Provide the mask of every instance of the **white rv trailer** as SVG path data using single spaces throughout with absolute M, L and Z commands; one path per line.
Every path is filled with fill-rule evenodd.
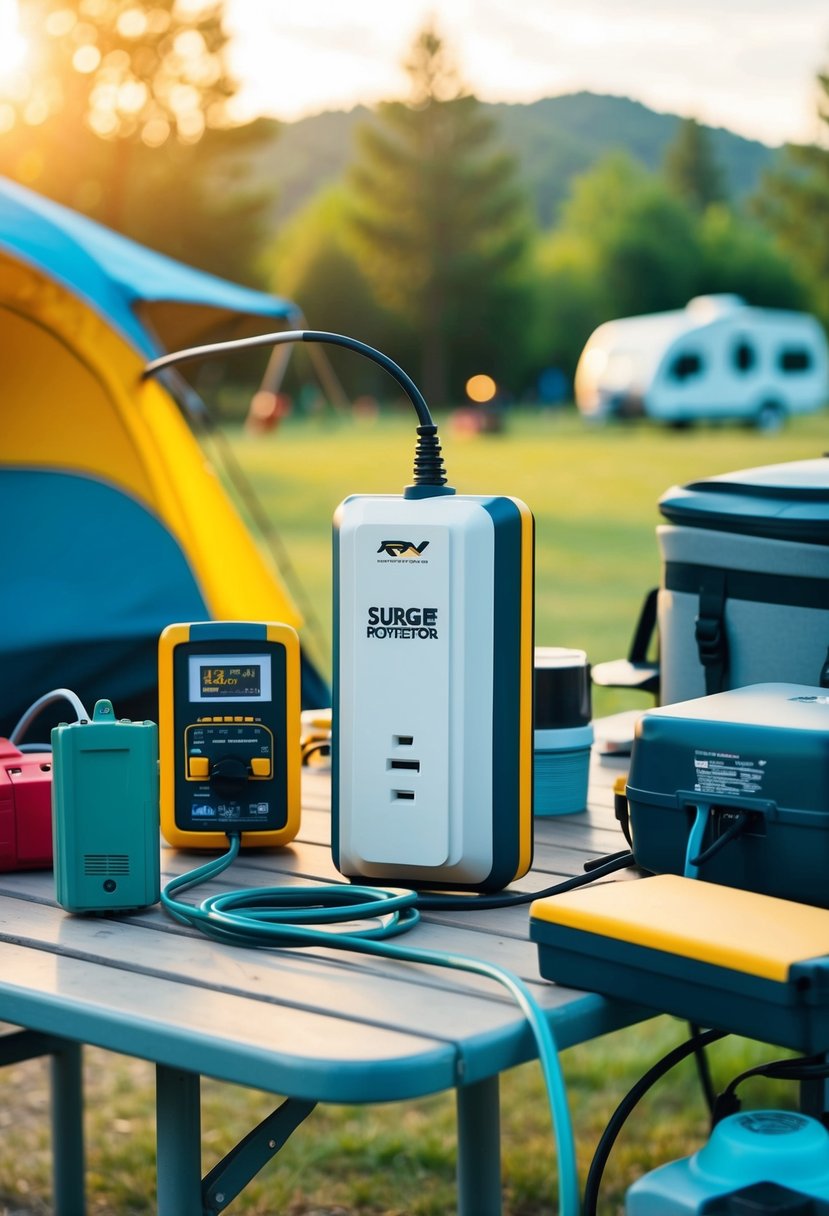
M 767 430 L 777 429 L 788 415 L 817 410 L 829 400 L 829 350 L 822 326 L 808 313 L 751 307 L 736 295 L 715 295 L 693 298 L 684 309 L 609 321 L 594 330 L 581 355 L 575 377 L 575 401 L 583 415 L 596 419 L 643 416 L 674 425 L 687 425 L 700 420 L 741 420 Z

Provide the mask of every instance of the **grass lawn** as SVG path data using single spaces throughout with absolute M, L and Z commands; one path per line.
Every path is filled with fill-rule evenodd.
M 671 485 L 738 468 L 820 455 L 827 446 L 826 415 L 794 421 L 777 437 L 734 428 L 670 431 L 641 426 L 589 429 L 569 413 L 511 415 L 504 436 L 455 437 L 449 421 L 440 423 L 450 481 L 460 492 L 516 494 L 529 504 L 537 519 L 537 644 L 582 646 L 594 662 L 624 654 L 643 593 L 659 579 L 655 534 L 658 496 Z M 327 1108 L 317 1111 L 230 1212 L 252 1216 L 448 1216 L 454 1205 L 454 1103 L 450 1095 L 388 1107 Z M 330 529 L 333 507 L 350 492 L 397 492 L 410 480 L 413 423 L 403 414 L 371 423 L 344 418 L 285 423 L 277 433 L 256 440 L 229 432 L 235 452 L 276 525 L 319 624 L 318 659 L 330 671 Z M 154 1212 L 153 1073 L 149 1065 L 97 1051 L 87 1052 L 90 1216 L 149 1216 Z M 682 1023 L 664 1017 L 564 1053 L 583 1181 L 594 1145 L 618 1099 L 651 1064 L 687 1034 Z M 0 1070 L 0 1216 L 50 1212 L 46 1065 L 36 1061 Z M 692 1065 L 686 1062 L 646 1099 L 617 1144 L 606 1177 L 602 1214 L 621 1213 L 625 1188 L 639 1173 L 698 1148 L 706 1133 L 706 1117 Z M 505 1216 L 552 1214 L 555 1171 L 549 1118 L 536 1066 L 526 1065 L 505 1076 L 503 1086 Z M 205 1171 L 276 1103 L 262 1095 L 208 1081 L 204 1095 Z M 720 1088 L 739 1070 L 779 1053 L 759 1045 L 731 1038 L 710 1049 L 714 1076 Z M 794 1086 L 757 1081 L 745 1086 L 747 1105 L 793 1105 Z M 623 707 L 612 693 L 595 701 L 599 713 Z
M 592 663 L 626 654 L 643 595 L 660 577 L 654 528 L 659 521 L 657 500 L 669 486 L 747 467 L 820 455 L 829 446 L 826 414 L 796 420 L 773 438 L 740 427 L 673 430 L 643 425 L 590 428 L 569 411 L 511 414 L 505 436 L 454 436 L 450 419 L 439 420 L 449 482 L 460 492 L 510 494 L 525 500 L 536 518 L 536 644 L 583 647 Z M 330 671 L 331 603 L 330 532 L 333 509 L 351 493 L 399 493 L 410 480 L 415 426 L 408 413 L 370 423 L 341 416 L 310 422 L 286 422 L 276 433 L 256 439 L 233 435 L 234 449 L 280 535 L 320 626 L 322 665 Z M 612 712 L 620 695 L 603 693 L 596 703 L 597 713 Z

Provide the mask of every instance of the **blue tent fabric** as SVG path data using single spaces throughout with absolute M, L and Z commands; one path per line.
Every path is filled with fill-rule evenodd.
M 14 595 L 0 598 L 0 630 L 4 697 L 19 713 L 33 697 L 24 690 L 45 690 L 55 684 L 55 673 L 84 700 L 94 700 L 104 688 L 114 700 L 153 683 L 158 635 L 170 619 L 171 605 L 181 619 L 205 619 L 205 604 L 188 562 L 176 540 L 152 513 L 121 490 L 98 480 L 61 471 L 30 469 L 0 469 L 0 519 L 15 519 L 27 542 L 14 549 Z M 101 618 L 101 604 L 106 604 L 105 619 Z
M 302 314 L 296 305 L 286 299 L 249 289 L 187 266 L 144 247 L 91 220 L 6 179 L 0 178 L 0 250 L 22 259 L 85 300 L 147 358 L 159 353 L 158 346 L 135 311 L 136 304 L 169 302 L 221 309 L 271 320 L 298 322 Z

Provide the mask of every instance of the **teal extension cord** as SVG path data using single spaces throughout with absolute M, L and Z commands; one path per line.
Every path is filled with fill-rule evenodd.
M 333 884 L 300 888 L 270 887 L 232 891 L 208 897 L 196 906 L 182 902 L 175 896 L 223 873 L 239 855 L 240 835 L 232 834 L 228 852 L 169 882 L 161 894 L 161 902 L 174 919 L 226 944 L 246 947 L 294 948 L 316 946 L 348 950 L 376 956 L 475 973 L 493 980 L 508 990 L 527 1019 L 535 1039 L 550 1107 L 559 1168 L 558 1216 L 579 1216 L 580 1202 L 573 1131 L 555 1038 L 543 1012 L 522 980 L 503 968 L 463 955 L 435 952 L 394 944 L 387 940 L 407 932 L 420 921 L 416 892 L 344 884 Z M 324 927 L 364 918 L 371 918 L 375 924 L 346 932 L 332 932 Z

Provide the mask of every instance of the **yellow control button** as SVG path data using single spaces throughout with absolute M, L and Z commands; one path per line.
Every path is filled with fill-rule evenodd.
M 247 715 L 244 719 L 244 722 L 249 723 L 255 722 L 253 717 L 247 717 Z
M 214 722 L 221 722 L 225 719 L 219 716 L 214 716 L 212 720 Z
M 250 762 L 252 775 L 258 777 L 266 777 L 270 776 L 271 770 L 271 762 L 269 757 L 253 757 Z
M 244 720 L 242 716 L 234 716 L 233 721 L 237 723 L 241 723 Z
M 208 776 L 209 772 L 209 759 L 205 756 L 190 756 L 188 760 L 188 775 L 192 778 L 204 778 Z

